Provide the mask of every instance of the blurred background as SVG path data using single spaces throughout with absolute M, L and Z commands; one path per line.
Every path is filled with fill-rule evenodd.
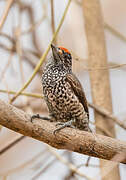
M 60 21 L 68 1 L 68 0 L 61 1 L 57 0 L 15 0 L 0 0 L 0 23 L 1 23 L 3 15 L 8 4 L 11 3 L 8 13 L 3 25 L 0 26 L 0 99 L 4 100 L 8 102 L 30 77 L 41 56 L 47 48 L 54 32 Z M 63 150 L 50 149 L 47 145 L 31 138 L 22 136 L 22 135 L 3 127 L 0 127 L 0 180 L 15 180 L 19 179 L 28 180 L 37 180 L 42 179 L 47 180 L 51 178 L 57 180 L 62 179 L 66 180 L 73 179 L 87 179 L 87 177 L 94 178 L 100 179 L 99 160 L 92 157 L 87 165 L 88 156 L 81 155 L 77 153 L 70 152 Z M 126 121 L 126 115 L 126 49 L 126 0 L 100 0 L 103 15 L 106 46 L 107 49 L 108 65 L 113 66 L 124 64 L 124 65 L 117 68 L 109 68 L 113 108 L 113 113 L 121 120 Z M 92 102 L 88 68 L 87 64 L 88 56 L 87 39 L 85 34 L 83 9 L 81 0 L 72 0 L 63 24 L 55 41 L 57 45 L 66 47 L 71 53 L 73 57 L 73 70 L 80 80 L 84 88 L 88 101 Z M 43 99 L 29 96 L 26 95 L 20 96 L 14 101 L 13 105 L 31 114 L 38 113 L 47 115 L 48 113 L 46 105 Z M 24 92 L 38 94 L 42 95 L 42 88 L 41 81 L 42 67 Z M 126 140 L 126 132 L 118 126 L 116 126 L 116 137 L 121 140 Z M 71 171 L 69 162 L 78 167 L 79 171 L 88 176 L 84 178 Z M 126 167 L 120 164 L 120 179 L 125 180 L 126 174 Z M 93 110 L 90 108 L 90 114 L 91 128 L 95 130 L 95 128 L 93 124 L 94 120 Z M 49 59 L 51 53 L 49 53 L 46 59 Z M 64 164 L 64 158 L 68 162 Z

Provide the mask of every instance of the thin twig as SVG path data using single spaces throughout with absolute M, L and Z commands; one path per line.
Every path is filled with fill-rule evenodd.
M 124 64 L 118 64 L 105 67 L 106 66 L 100 67 L 91 67 L 93 68 L 89 67 L 88 68 L 84 67 L 84 70 L 89 71 L 94 71 L 103 70 L 107 70 L 111 69 L 109 70 L 114 69 L 121 68 L 126 66 L 125 62 Z
M 105 116 L 106 117 L 111 119 L 115 122 L 121 127 L 126 130 L 126 124 L 118 119 L 116 117 L 106 110 L 101 108 L 101 106 L 99 109 L 99 106 L 89 103 L 89 106 L 93 108 L 95 109 L 93 110 L 95 110 L 100 113 L 100 114 Z
M 114 28 L 112 26 L 105 22 L 104 25 L 104 27 L 117 37 L 124 41 L 125 43 L 126 41 L 126 37 L 121 33 Z
M 37 98 L 43 98 L 43 96 L 39 94 L 31 93 L 30 93 L 26 92 L 28 93 L 22 92 L 20 95 L 32 97 Z M 3 93 L 16 94 L 17 92 L 16 91 L 12 91 L 2 90 L 0 88 L 0 92 Z
M 17 144 L 17 143 L 25 138 L 25 136 L 22 136 L 18 138 L 14 141 L 1 150 L 0 151 L 0 155 L 1 155 L 11 148 L 12 147 Z
M 0 80 L 1 82 L 4 77 L 5 73 L 7 70 L 12 60 L 13 54 L 12 50 L 10 53 L 10 55 L 8 59 L 7 63 L 4 68 L 2 72 L 1 73 L 1 74 Z
M 22 86 L 24 83 L 24 75 L 23 71 L 22 56 L 22 50 L 20 41 L 21 31 L 21 17 L 19 14 L 19 24 L 15 31 L 16 41 L 16 49 L 18 56 L 19 62 L 19 66 L 21 78 Z
M 12 5 L 12 2 L 13 4 L 14 0 L 8 0 L 7 3 L 7 4 L 3 13 L 3 15 L 0 21 L 0 31 L 1 31 L 7 17 L 10 9 Z
M 52 34 L 56 33 L 55 32 L 55 20 L 54 11 L 55 13 L 54 8 L 54 0 L 50 0 L 51 4 L 51 20 Z M 56 44 L 56 39 L 55 37 L 54 44 Z

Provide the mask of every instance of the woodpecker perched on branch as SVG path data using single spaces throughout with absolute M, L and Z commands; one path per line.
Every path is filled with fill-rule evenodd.
M 45 67 L 42 76 L 42 84 L 43 88 L 44 98 L 47 104 L 49 111 L 49 118 L 40 116 L 39 114 L 35 115 L 32 116 L 32 120 L 34 118 L 39 118 L 47 120 L 54 122 L 59 122 L 55 125 L 58 126 L 55 131 L 55 132 L 66 127 L 73 127 L 77 128 L 81 130 L 90 131 L 89 124 L 89 115 L 88 106 L 84 91 L 81 84 L 77 78 L 72 72 L 72 57 L 69 51 L 65 48 L 61 47 L 57 47 L 53 45 L 51 45 L 52 52 L 52 56 L 51 58 Z

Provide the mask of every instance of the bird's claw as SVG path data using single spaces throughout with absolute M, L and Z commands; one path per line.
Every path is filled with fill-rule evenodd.
M 31 118 L 31 122 L 33 122 L 33 119 L 38 118 L 40 118 L 40 115 L 38 114 L 34 114 L 36 115 L 32 115 Z
M 58 132 L 60 130 L 66 128 L 64 127 L 69 127 L 74 128 L 76 127 L 71 124 L 75 121 L 73 120 L 71 120 L 67 122 L 58 122 L 56 125 L 56 127 L 60 125 L 60 127 L 56 128 L 53 133 L 55 136 L 56 132 Z

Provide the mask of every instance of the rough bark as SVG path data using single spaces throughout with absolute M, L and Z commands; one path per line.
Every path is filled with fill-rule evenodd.
M 55 135 L 53 133 L 56 127 L 55 128 L 55 123 L 52 123 L 44 120 L 34 119 L 33 124 L 31 121 L 31 116 L 23 111 L 11 105 L 4 102 L 4 101 L 0 100 L 0 124 L 14 131 L 33 138 L 48 144 L 58 149 L 65 149 L 83 154 L 85 154 L 91 156 L 105 159 L 110 160 L 117 162 L 121 162 L 125 164 L 126 164 L 126 142 L 123 142 L 106 136 L 95 134 L 97 135 L 92 134 L 88 132 L 78 130 L 70 128 L 66 128 L 60 131 Z M 120 158 L 113 158 L 117 155 L 121 156 L 121 160 Z
M 88 62 L 89 68 L 94 68 L 107 67 L 107 60 L 105 44 L 103 19 L 101 11 L 100 2 L 99 0 L 83 0 L 83 8 L 84 12 L 85 26 L 87 37 L 88 44 L 89 58 Z M 90 76 L 91 84 L 92 95 L 93 103 L 103 108 L 104 108 L 110 112 L 112 112 L 112 105 L 110 89 L 109 77 L 109 73 L 108 70 L 94 70 L 96 71 L 91 71 L 89 72 Z M 96 124 L 97 124 L 102 127 L 111 132 L 112 136 L 115 137 L 114 122 L 113 122 L 109 119 L 105 118 L 95 111 L 95 116 Z M 119 180 L 120 178 L 118 166 L 117 166 L 111 170 L 107 175 L 102 178 L 104 180 Z M 104 161 L 102 160 L 100 161 L 101 169 L 101 177 L 102 175 L 102 170 L 104 166 Z M 101 132 L 96 128 L 97 133 L 99 133 L 104 134 Z M 110 166 L 112 165 L 111 163 Z

